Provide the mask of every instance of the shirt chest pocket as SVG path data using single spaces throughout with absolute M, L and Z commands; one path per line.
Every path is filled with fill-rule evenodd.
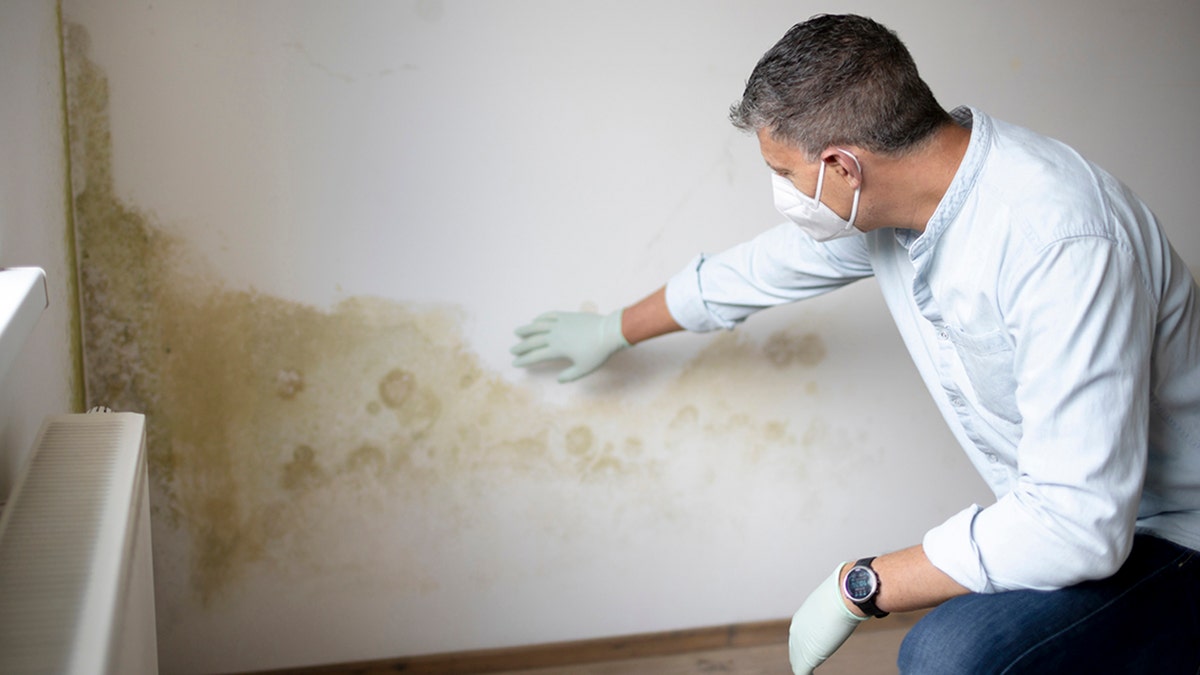
M 1005 332 L 997 331 L 981 334 L 970 334 L 955 328 L 948 328 L 947 332 L 961 363 L 968 381 L 981 405 L 986 411 L 1012 424 L 1020 425 L 1021 419 L 1015 400 L 1016 384 L 1014 369 L 1014 352 Z

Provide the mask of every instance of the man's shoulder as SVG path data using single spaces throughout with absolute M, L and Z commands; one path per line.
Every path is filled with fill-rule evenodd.
M 998 122 L 995 126 L 994 140 L 977 185 L 979 200 L 977 215 L 986 218 L 992 214 L 995 218 L 994 227 L 1012 228 L 1031 244 L 1037 246 L 1066 237 L 1092 236 L 1111 237 L 1115 235 L 1111 218 L 1113 201 L 1127 198 L 1119 183 L 1108 173 L 1085 158 L 1070 145 L 1019 126 Z

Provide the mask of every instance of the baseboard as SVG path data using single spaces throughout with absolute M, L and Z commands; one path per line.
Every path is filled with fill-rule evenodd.
M 399 673 L 426 675 L 468 675 L 547 667 L 561 667 L 577 664 L 671 655 L 720 649 L 760 646 L 787 642 L 789 619 L 664 632 L 495 649 L 425 655 L 260 672 L 255 675 L 283 674 L 312 675 L 379 675 Z M 909 628 L 923 616 L 924 612 L 891 615 L 885 618 L 865 622 L 858 631 L 871 631 Z

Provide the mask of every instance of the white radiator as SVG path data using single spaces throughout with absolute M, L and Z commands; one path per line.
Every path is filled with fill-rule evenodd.
M 15 360 L 21 348 L 31 333 L 39 317 L 48 305 L 48 287 L 44 271 L 39 268 L 0 268 L 0 380 Z
M 0 516 L 0 673 L 104 673 L 137 675 L 157 672 L 157 657 L 144 422 L 141 414 L 103 412 L 47 417 L 26 466 Z

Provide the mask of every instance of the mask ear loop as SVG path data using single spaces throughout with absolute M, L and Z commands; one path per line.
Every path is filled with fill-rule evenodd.
M 820 170 L 818 176 L 818 182 L 816 188 L 814 197 L 812 199 L 813 205 L 815 208 L 819 208 L 826 168 L 825 163 L 822 161 Z

